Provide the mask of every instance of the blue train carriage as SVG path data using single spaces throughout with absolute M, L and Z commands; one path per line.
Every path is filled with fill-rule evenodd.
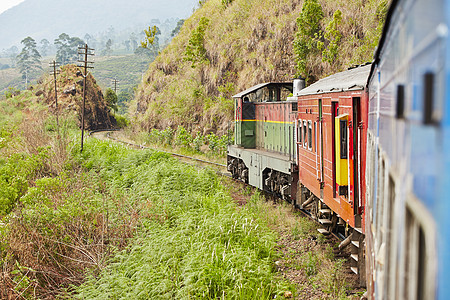
M 450 219 L 447 214 L 450 210 L 450 110 L 448 87 L 450 83 L 449 61 L 450 57 L 448 32 L 450 11 L 450 1 L 438 0 L 392 0 L 383 34 L 375 55 L 375 59 L 368 82 L 369 90 L 369 119 L 366 174 L 367 193 L 366 200 L 367 287 L 370 299 L 450 299 Z
M 268 191 L 284 199 L 289 200 L 295 198 L 297 187 L 298 171 L 296 158 L 294 130 L 297 110 L 297 97 L 288 98 L 293 91 L 293 83 L 264 83 L 252 87 L 240 93 L 233 96 L 235 104 L 235 144 L 227 147 L 227 168 L 234 178 L 239 179 L 262 190 Z M 304 83 L 297 80 L 297 86 Z

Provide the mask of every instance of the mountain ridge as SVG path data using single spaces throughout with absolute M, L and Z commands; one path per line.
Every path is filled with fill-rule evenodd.
M 18 46 L 23 38 L 30 36 L 38 41 L 44 38 L 52 42 L 59 34 L 64 32 L 72 36 L 82 37 L 87 33 L 91 34 L 107 30 L 111 26 L 116 30 L 123 30 L 134 26 L 147 24 L 153 19 L 165 20 L 172 18 L 185 18 L 191 14 L 198 1 L 186 0 L 181 3 L 175 0 L 167 0 L 162 2 L 155 0 L 143 2 L 139 0 L 120 1 L 116 0 L 97 0 L 93 1 L 85 0 L 80 0 L 75 4 L 70 0 L 26 0 L 0 14 L 0 49 L 10 47 L 14 45 Z

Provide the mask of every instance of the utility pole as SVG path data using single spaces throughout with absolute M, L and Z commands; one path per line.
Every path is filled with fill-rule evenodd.
M 56 119 L 58 135 L 59 135 L 59 111 L 58 107 L 57 90 L 57 86 L 56 75 L 60 73 L 59 68 L 58 70 L 55 68 L 60 67 L 60 64 L 58 62 L 54 61 L 49 64 L 53 69 L 54 70 L 49 73 L 54 77 L 55 98 L 55 103 Z
M 113 80 L 112 78 L 112 82 L 114 85 L 114 91 L 117 96 L 117 85 L 118 81 L 115 77 Z
M 82 71 L 82 75 L 84 79 L 83 90 L 83 94 L 82 115 L 82 121 L 81 148 L 81 153 L 83 150 L 83 146 L 84 132 L 85 126 L 84 122 L 85 112 L 86 88 L 87 84 L 88 69 L 93 68 L 95 68 L 92 66 L 87 64 L 93 64 L 93 62 L 92 61 L 88 61 L 88 56 L 92 56 L 95 54 L 91 51 L 94 51 L 94 49 L 89 48 L 87 44 L 86 43 L 84 47 L 79 47 L 78 50 L 78 54 L 80 55 L 84 55 L 84 60 L 78 60 L 79 63 L 85 64 L 77 67 L 84 68 L 84 74 Z

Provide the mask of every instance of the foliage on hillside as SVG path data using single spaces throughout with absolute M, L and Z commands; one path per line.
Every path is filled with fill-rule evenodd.
M 151 65 L 137 93 L 137 97 L 130 110 L 137 114 L 136 122 L 145 129 L 183 126 L 192 131 L 202 130 L 206 132 L 212 131 L 225 132 L 228 124 L 232 119 L 233 105 L 231 98 L 233 94 L 259 83 L 273 81 L 291 81 L 296 74 L 307 75 L 310 82 L 353 65 L 371 61 L 373 51 L 378 41 L 386 11 L 387 1 L 369 0 L 320 0 L 316 1 L 284 0 L 270 0 L 266 1 L 248 0 L 225 1 L 221 0 L 202 1 L 202 5 L 184 24 L 179 33 L 172 42 L 156 59 Z M 308 33 L 306 19 L 317 18 L 317 28 L 310 33 L 310 50 L 303 53 L 297 47 L 303 38 L 308 40 L 308 36 L 296 35 L 304 32 Z M 311 15 L 315 10 L 309 11 L 303 5 L 314 2 L 320 5 L 322 15 Z

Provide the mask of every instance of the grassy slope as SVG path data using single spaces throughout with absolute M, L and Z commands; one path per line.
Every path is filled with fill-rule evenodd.
M 151 65 L 138 91 L 136 99 L 130 110 L 138 112 L 137 123 L 143 128 L 161 127 L 182 125 L 190 129 L 199 130 L 224 132 L 232 117 L 233 105 L 230 99 L 231 95 L 261 82 L 276 81 L 290 81 L 297 72 L 295 56 L 293 52 L 293 42 L 297 28 L 296 19 L 301 12 L 303 1 L 293 0 L 268 0 L 263 2 L 255 0 L 235 0 L 226 8 L 220 0 L 209 0 L 186 21 L 179 34 Z M 317 78 L 342 70 L 351 65 L 370 61 L 380 32 L 377 10 L 381 2 L 373 0 L 366 1 L 360 0 L 320 0 L 325 16 L 321 24 L 323 31 L 338 8 L 342 11 L 343 20 L 339 27 L 343 37 L 339 45 L 339 55 L 332 64 L 322 62 L 321 54 L 313 57 L 309 61 L 312 77 Z M 208 61 L 192 68 L 191 63 L 183 60 L 185 48 L 192 32 L 197 26 L 201 17 L 207 17 L 210 21 L 206 31 L 204 44 Z

